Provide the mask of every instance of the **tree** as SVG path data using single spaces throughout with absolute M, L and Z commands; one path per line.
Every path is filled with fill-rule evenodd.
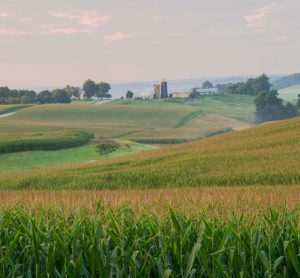
M 209 81 L 205 81 L 202 85 L 202 89 L 209 89 L 213 88 L 213 84 Z
M 83 87 L 83 91 L 84 89 L 87 98 L 89 99 L 94 96 L 97 92 L 98 88 L 97 84 L 93 81 L 89 79 L 88 80 L 84 82 Z
M 80 88 L 77 87 L 73 87 L 69 85 L 68 84 L 64 90 L 68 93 L 66 94 L 70 95 L 68 96 L 71 97 L 73 96 L 78 98 L 79 96 L 80 98 Z
M 288 118 L 296 116 L 298 114 L 296 109 L 293 105 L 289 103 L 286 105 L 283 104 L 283 100 L 278 97 L 278 92 L 275 90 L 273 90 L 269 92 L 263 91 L 259 93 L 255 100 L 256 110 L 256 121 L 258 122 L 262 122 L 283 119 Z
M 103 99 L 104 98 L 111 98 L 111 95 L 109 94 L 108 93 L 111 88 L 110 84 L 106 82 L 101 82 L 97 84 L 97 90 L 95 95 L 96 95 L 99 100 L 100 97 L 102 101 Z
M 102 155 L 106 155 L 110 153 L 114 152 L 122 146 L 117 142 L 115 140 L 104 137 L 101 137 L 100 136 L 98 146 L 97 144 L 98 153 Z
M 63 89 L 55 89 L 54 91 L 53 89 L 52 95 L 55 101 L 55 102 L 60 103 L 70 103 L 71 101 L 69 96 L 67 92 Z
M 37 95 L 37 99 L 38 103 L 43 104 L 49 103 L 53 103 L 54 101 L 54 100 L 50 91 L 46 90 L 41 92 Z
M 134 93 L 133 92 L 129 90 L 130 91 L 127 91 L 126 95 L 126 99 L 132 99 L 134 97 Z

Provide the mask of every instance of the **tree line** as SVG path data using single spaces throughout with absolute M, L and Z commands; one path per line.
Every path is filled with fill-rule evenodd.
M 256 110 L 255 114 L 256 118 L 256 122 L 261 123 L 261 122 L 277 120 L 285 119 L 298 116 L 299 115 L 300 101 L 300 97 L 296 106 L 291 103 L 284 103 L 283 99 L 279 98 L 278 91 L 272 88 L 272 85 L 269 78 L 266 74 L 262 74 L 262 75 L 256 78 L 251 78 L 244 82 L 235 83 L 220 85 L 218 87 L 221 93 L 226 93 L 248 95 L 255 96 L 255 102 Z
M 217 86 L 220 93 L 222 93 L 227 94 L 225 93 L 234 94 L 238 94 L 256 96 L 261 92 L 263 91 L 270 92 L 272 85 L 270 82 L 269 78 L 266 74 L 262 74 L 262 75 L 256 78 L 250 78 L 245 82 L 232 83 L 224 84 L 218 84 Z
M 70 103 L 72 98 L 78 98 L 91 99 L 92 97 L 96 97 L 99 99 L 109 98 L 113 97 L 109 93 L 111 87 L 109 83 L 105 82 L 101 82 L 97 83 L 89 79 L 83 83 L 83 91 L 78 87 L 73 87 L 69 85 L 62 89 L 44 90 L 39 93 L 33 90 L 19 90 L 11 89 L 7 87 L 0 87 L 0 104 L 36 104 L 59 103 Z M 82 97 L 81 94 L 85 94 Z

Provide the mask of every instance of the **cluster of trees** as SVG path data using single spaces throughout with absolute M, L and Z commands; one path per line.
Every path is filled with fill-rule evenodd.
M 256 96 L 263 91 L 268 92 L 270 92 L 272 86 L 269 80 L 269 78 L 266 74 L 262 74 L 262 75 L 256 78 L 251 78 L 249 79 L 245 82 L 232 83 L 226 84 L 218 84 L 217 86 L 220 93 L 239 94 Z
M 50 91 L 46 90 L 41 92 L 37 95 L 37 103 L 41 104 L 54 103 L 70 103 L 71 101 L 71 97 L 66 90 L 67 89 L 54 89 L 56 90 Z
M 37 93 L 32 90 L 12 90 L 7 87 L 0 87 L 0 104 L 31 104 L 36 103 L 40 104 L 55 103 L 70 103 L 72 97 L 80 98 L 82 93 L 80 87 L 73 87 L 69 85 L 62 89 L 55 89 L 51 91 L 47 90 Z M 93 97 L 97 97 L 98 99 L 109 98 L 113 97 L 108 93 L 111 88 L 110 83 L 103 82 L 97 83 L 91 80 L 86 80 L 83 85 L 83 89 L 85 92 L 85 98 L 89 99 Z
M 75 92 L 73 87 L 68 86 L 64 89 L 56 89 L 51 91 L 46 90 L 39 93 L 32 90 L 13 90 L 6 87 L 0 87 L 0 104 L 32 104 L 39 103 L 37 104 L 56 103 L 71 103 L 71 97 Z M 79 91 L 79 87 L 76 91 L 77 95 Z
M 35 91 L 31 90 L 12 90 L 7 87 L 0 87 L 0 104 L 24 104 L 35 103 L 36 101 L 37 94 Z
M 298 110 L 300 107 L 300 96 L 298 96 L 298 102 L 296 106 L 290 103 L 284 104 L 283 100 L 278 97 L 278 93 L 275 89 L 270 91 L 261 91 L 255 99 L 256 111 L 256 121 L 259 123 L 267 121 L 278 120 L 285 119 L 298 116 L 299 114 Z
M 87 98 L 89 99 L 93 97 L 97 97 L 97 98 L 102 100 L 105 98 L 109 98 L 113 97 L 109 93 L 111 87 L 109 83 L 105 82 L 96 83 L 95 81 L 89 79 L 83 83 L 83 91 L 84 89 Z

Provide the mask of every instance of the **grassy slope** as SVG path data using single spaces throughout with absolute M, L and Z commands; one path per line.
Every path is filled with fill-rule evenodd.
M 0 167 L 0 173 L 3 173 L 12 171 L 34 169 L 42 169 L 46 167 L 61 165 L 69 163 L 84 162 L 104 159 L 122 156 L 135 153 L 153 149 L 156 147 L 136 143 L 132 142 L 123 142 L 129 144 L 131 149 L 127 150 L 123 150 L 121 149 L 115 152 L 105 156 L 102 156 L 97 153 L 96 144 L 95 140 L 93 142 L 87 145 L 75 148 L 68 149 L 56 151 L 39 151 L 25 152 L 5 154 L 1 154 Z
M 170 147 L 147 153 L 134 155 L 130 157 L 117 158 L 110 161 L 91 166 L 84 165 L 66 169 L 51 170 L 43 172 L 22 173 L 11 175 L 3 175 L 0 182 L 2 187 L 11 188 L 71 188 L 75 189 L 86 188 L 112 189 L 123 188 L 154 188 L 184 186 L 217 185 L 281 184 L 295 184 L 300 182 L 300 118 L 267 124 L 247 130 L 232 133 L 191 143 Z

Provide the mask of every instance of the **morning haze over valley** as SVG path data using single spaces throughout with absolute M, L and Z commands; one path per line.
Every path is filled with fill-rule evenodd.
M 300 201 L 300 17 L 300 4 L 299 0 L 187 1 L 108 0 L 22 1 L 11 0 L 0 2 L 0 277 L 300 277 L 299 209 Z

